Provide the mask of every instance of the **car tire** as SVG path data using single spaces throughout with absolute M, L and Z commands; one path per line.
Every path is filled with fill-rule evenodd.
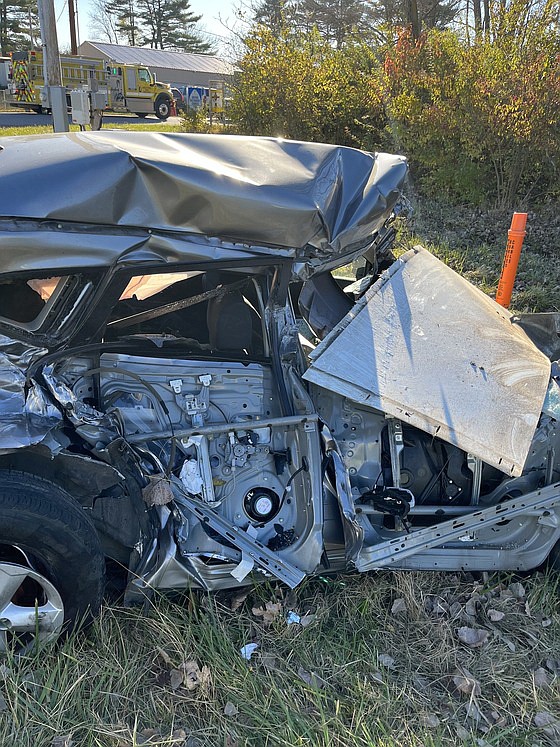
M 56 484 L 42 478 L 22 472 L 7 471 L 0 473 L 0 648 L 27 648 L 47 640 L 54 640 L 80 623 L 88 622 L 99 612 L 104 588 L 105 572 L 104 556 L 95 527 L 81 506 Z
M 163 96 L 159 96 L 156 100 L 154 110 L 156 115 L 159 119 L 164 121 L 170 116 L 171 110 L 171 105 L 170 101 L 167 97 Z

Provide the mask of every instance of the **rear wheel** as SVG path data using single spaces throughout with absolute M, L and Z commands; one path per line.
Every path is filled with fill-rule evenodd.
M 166 120 L 169 116 L 171 112 L 171 104 L 170 99 L 164 96 L 161 96 L 156 99 L 154 110 L 157 117 L 162 120 Z
M 104 557 L 95 528 L 81 507 L 57 485 L 41 478 L 18 472 L 0 472 L 0 651 L 10 649 L 25 650 L 46 641 L 55 640 L 60 634 L 97 614 L 99 610 L 104 586 Z

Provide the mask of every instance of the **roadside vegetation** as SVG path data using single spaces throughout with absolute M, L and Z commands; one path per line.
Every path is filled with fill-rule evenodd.
M 213 595 L 195 593 L 172 600 L 160 597 L 143 609 L 107 608 L 91 629 L 69 639 L 61 647 L 17 660 L 7 659 L 0 670 L 0 744 L 21 747 L 137 747 L 144 745 L 179 747 L 303 746 L 324 747 L 553 747 L 560 742 L 560 617 L 557 574 L 536 572 L 527 578 L 403 572 L 382 572 L 366 575 L 315 579 L 293 593 L 274 585 Z

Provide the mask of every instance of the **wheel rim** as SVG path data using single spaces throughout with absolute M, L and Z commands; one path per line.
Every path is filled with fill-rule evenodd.
M 20 650 L 30 648 L 34 645 L 54 640 L 59 636 L 64 622 L 64 606 L 60 594 L 50 581 L 32 568 L 16 563 L 0 562 L 0 653 L 12 648 Z
M 169 115 L 169 106 L 166 101 L 159 104 L 159 112 L 161 116 L 166 117 Z

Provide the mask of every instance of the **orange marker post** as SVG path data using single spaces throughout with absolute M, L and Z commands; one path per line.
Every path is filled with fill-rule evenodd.
M 510 228 L 508 232 L 508 238 L 502 268 L 501 275 L 496 294 L 496 302 L 506 308 L 509 307 L 523 241 L 526 233 L 525 229 L 527 220 L 527 213 L 514 213 L 512 219 Z

